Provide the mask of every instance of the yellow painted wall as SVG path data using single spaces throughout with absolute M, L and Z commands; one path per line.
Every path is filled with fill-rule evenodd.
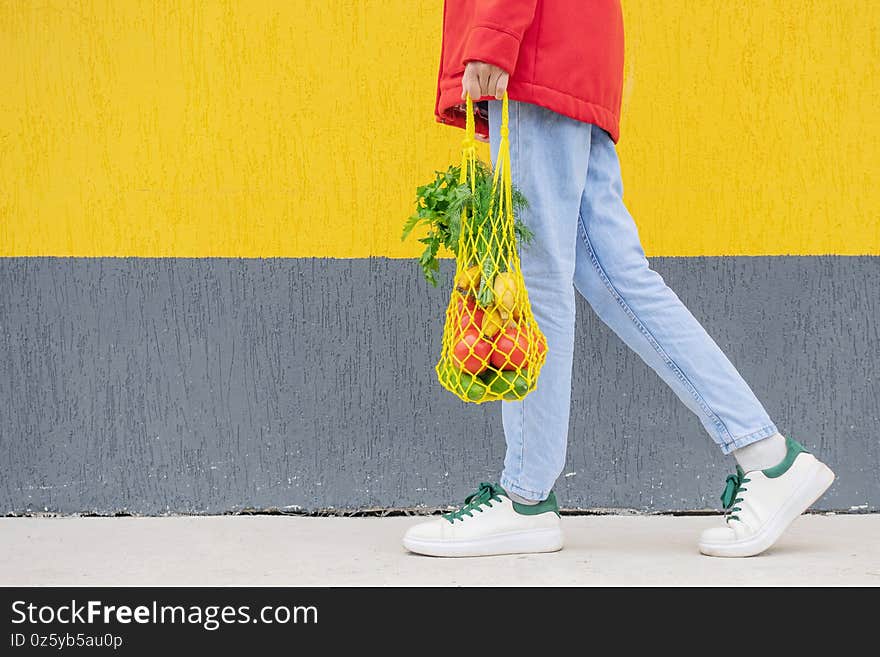
M 176 0 L 0 0 L 0 255 L 167 256 L 415 256 L 418 244 L 401 244 L 398 237 L 416 185 L 457 156 L 460 132 L 432 122 L 442 3 L 431 0 Z M 705 2 L 624 1 L 628 42 L 623 134 L 620 146 L 627 197 L 649 255 L 796 254 L 880 254 L 880 93 L 880 3 L 869 0 L 712 0 Z

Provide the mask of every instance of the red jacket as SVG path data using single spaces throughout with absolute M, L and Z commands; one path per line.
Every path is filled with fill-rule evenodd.
M 464 115 L 461 109 L 461 80 L 465 64 L 470 61 L 481 61 L 496 65 L 510 73 L 508 94 L 511 99 L 539 105 L 581 121 L 597 125 L 607 131 L 616 143 L 619 138 L 619 122 L 622 91 L 624 40 L 622 13 L 619 0 L 444 0 L 443 37 L 435 113 L 438 121 L 464 127 Z M 477 116 L 477 133 L 488 135 L 486 122 Z

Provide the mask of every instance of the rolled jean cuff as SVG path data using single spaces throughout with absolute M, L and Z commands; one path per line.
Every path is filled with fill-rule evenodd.
M 503 489 L 509 493 L 511 492 L 526 499 L 538 502 L 546 500 L 551 491 L 549 490 L 544 492 L 536 491 L 523 487 L 515 483 L 504 475 L 501 476 L 500 484 Z
M 775 434 L 778 430 L 775 424 L 771 423 L 751 433 L 738 437 L 731 441 L 721 443 L 721 449 L 723 454 L 727 455 L 736 450 L 764 439 Z

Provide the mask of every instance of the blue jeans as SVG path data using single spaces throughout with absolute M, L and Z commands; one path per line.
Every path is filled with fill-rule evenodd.
M 660 275 L 649 267 L 635 224 L 623 202 L 621 174 L 615 147 L 606 131 L 534 105 L 510 101 L 511 175 L 530 203 L 521 218 L 535 234 L 534 242 L 519 249 L 522 269 L 535 318 L 548 341 L 548 355 L 535 390 L 522 401 L 502 402 L 502 420 L 508 448 L 500 484 L 507 490 L 529 499 L 545 499 L 564 467 L 568 435 L 575 318 L 575 289 L 589 302 L 599 318 L 648 364 L 695 414 L 724 454 L 777 433 L 777 427 L 738 371 Z M 501 101 L 489 102 L 492 157 L 496 159 L 500 124 Z

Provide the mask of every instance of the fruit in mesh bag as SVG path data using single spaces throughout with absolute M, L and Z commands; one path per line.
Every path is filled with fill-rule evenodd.
M 537 353 L 539 356 L 545 352 L 547 347 L 546 343 L 546 339 L 540 332 L 534 331 L 536 332 L 529 331 L 527 334 L 529 338 L 529 341 L 535 345 Z
M 490 338 L 494 338 L 499 332 L 511 323 L 511 314 L 507 311 L 497 306 L 486 312 L 482 319 L 481 329 L 484 335 Z
M 472 401 L 479 401 L 486 395 L 487 387 L 484 382 L 477 377 L 468 373 L 462 372 L 457 386 L 458 391 Z
M 477 307 L 475 299 L 471 297 L 459 298 L 457 305 L 457 314 L 459 326 L 463 332 L 470 329 L 478 330 L 482 330 L 485 312 L 484 309 Z
M 495 394 L 504 396 L 505 399 L 518 399 L 524 397 L 529 390 L 529 386 L 527 378 L 527 369 L 520 372 L 512 371 L 506 371 L 488 370 L 482 375 L 485 383 L 489 391 Z
M 509 312 L 513 310 L 516 304 L 518 285 L 513 272 L 501 272 L 496 275 L 493 284 L 493 293 L 498 307 Z
M 446 365 L 439 370 L 440 380 L 445 386 L 472 401 L 480 401 L 486 394 L 487 387 L 485 382 L 475 376 L 450 365 Z
M 480 284 L 481 278 L 481 267 L 478 265 L 474 265 L 459 272 L 456 276 L 454 282 L 454 287 L 464 294 L 475 294 Z
M 453 349 L 452 357 L 454 363 L 461 369 L 471 374 L 478 374 L 486 369 L 493 346 L 490 342 L 483 339 L 478 330 L 468 329 L 460 336 Z
M 452 367 L 448 364 L 444 364 L 437 370 L 439 379 L 444 385 L 453 386 L 457 385 L 460 379 L 461 371 L 456 368 Z
M 519 370 L 528 367 L 529 334 L 517 326 L 509 326 L 496 337 L 491 349 L 490 361 L 493 367 L 499 370 Z

